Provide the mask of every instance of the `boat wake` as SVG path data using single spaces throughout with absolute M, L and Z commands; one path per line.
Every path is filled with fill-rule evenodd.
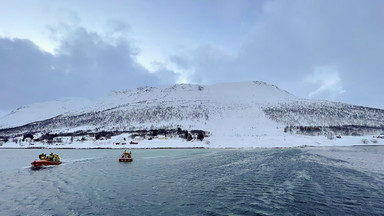
M 92 157 L 88 158 L 75 159 L 71 160 L 62 160 L 63 164 L 61 165 L 68 164 L 72 164 L 82 162 L 90 161 L 94 160 L 98 160 L 101 158 L 97 157 Z

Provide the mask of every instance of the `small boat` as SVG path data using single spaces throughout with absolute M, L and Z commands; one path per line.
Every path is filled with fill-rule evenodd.
M 133 160 L 133 158 L 126 158 L 120 157 L 119 160 L 119 162 L 132 162 Z
M 46 159 L 48 160 L 36 160 L 31 163 L 32 167 L 35 168 L 39 168 L 45 166 L 55 165 L 59 165 L 63 162 L 59 161 L 53 161 Z
M 123 154 L 120 156 L 119 161 L 120 162 L 132 162 L 133 160 L 133 158 L 131 156 L 132 153 L 131 152 L 127 152 L 126 149 Z
M 44 166 L 59 165 L 63 162 L 60 161 L 60 157 L 56 154 L 51 153 L 49 156 L 49 157 L 44 153 L 43 153 L 39 155 L 39 160 L 34 160 L 36 161 L 31 162 L 32 167 L 35 168 L 40 168 Z

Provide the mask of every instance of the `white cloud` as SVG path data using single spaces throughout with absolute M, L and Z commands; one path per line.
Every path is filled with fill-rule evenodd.
M 335 66 L 322 66 L 320 67 L 316 67 L 311 75 L 308 76 L 305 80 L 305 82 L 318 86 L 315 90 L 311 91 L 308 95 L 309 97 L 313 97 L 321 95 L 324 95 L 333 97 L 338 94 L 342 94 L 346 92 L 343 88 L 339 73 Z

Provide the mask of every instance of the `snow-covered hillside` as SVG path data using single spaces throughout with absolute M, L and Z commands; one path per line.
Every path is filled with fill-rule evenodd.
M 33 104 L 20 107 L 4 117 L 0 118 L 0 128 L 8 128 L 15 127 L 27 124 L 33 122 L 38 121 L 42 121 L 47 119 L 52 118 L 65 113 L 75 112 L 85 107 L 89 107 L 91 104 L 88 99 L 78 98 L 66 98 L 59 100 Z
M 132 133 L 136 131 L 165 129 L 166 130 L 175 130 L 179 128 L 183 130 L 201 130 L 206 132 L 206 140 L 221 145 L 220 143 L 233 143 L 232 147 L 241 146 L 262 146 L 274 139 L 274 146 L 284 145 L 283 142 L 292 142 L 292 131 L 305 133 L 308 129 L 303 130 L 299 126 L 316 127 L 316 130 L 329 131 L 335 126 L 364 127 L 369 126 L 377 132 L 384 128 L 384 110 L 326 101 L 317 101 L 300 99 L 277 87 L 263 82 L 256 81 L 253 82 L 228 83 L 206 86 L 183 84 L 160 88 L 146 87 L 129 90 L 112 92 L 107 96 L 93 101 L 86 99 L 67 99 L 25 106 L 0 119 L 0 137 L 7 137 L 22 136 L 26 134 L 68 134 L 81 131 L 86 131 L 90 134 L 102 131 L 120 133 Z M 286 133 L 288 125 L 291 133 Z

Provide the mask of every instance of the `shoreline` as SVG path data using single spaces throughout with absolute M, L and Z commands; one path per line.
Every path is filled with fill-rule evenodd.
M 0 151 L 2 149 L 76 149 L 80 150 L 85 149 L 85 150 L 98 149 L 212 149 L 214 148 L 198 147 L 151 147 L 133 148 L 122 148 L 104 147 L 92 147 L 80 148 L 70 147 L 56 148 L 38 147 L 0 147 Z
M 173 149 L 177 150 L 178 149 L 279 149 L 300 148 L 319 148 L 340 147 L 377 147 L 384 146 L 383 144 L 371 145 L 354 144 L 350 145 L 337 145 L 317 146 L 313 145 L 297 146 L 293 146 L 275 147 L 277 146 L 271 147 L 218 147 L 155 147 L 129 148 L 125 148 L 103 147 L 86 147 L 82 148 L 70 147 L 55 148 L 41 147 L 0 147 L 0 150 L 5 149 L 5 150 L 16 149 L 25 149 L 23 150 L 30 149 L 56 149 L 77 150 L 92 150 L 109 149 L 113 150 L 113 149 L 117 150 L 128 149 L 133 150 L 137 149 L 138 150 L 147 150 L 145 149 L 152 150 Z
M 136 144 L 120 144 L 118 136 L 108 140 L 97 141 L 93 140 L 69 143 L 54 143 L 32 142 L 28 141 L 16 143 L 12 142 L 0 143 L 0 149 L 273 149 L 296 148 L 323 147 L 359 146 L 384 146 L 384 140 L 375 138 L 370 135 L 364 136 L 347 136 L 337 139 L 328 139 L 327 137 L 319 136 L 312 136 L 290 135 L 283 134 L 282 136 L 241 136 L 237 137 L 229 136 L 225 136 L 211 137 L 202 141 L 192 141 L 188 142 L 182 139 L 165 139 L 143 140 L 133 140 Z

